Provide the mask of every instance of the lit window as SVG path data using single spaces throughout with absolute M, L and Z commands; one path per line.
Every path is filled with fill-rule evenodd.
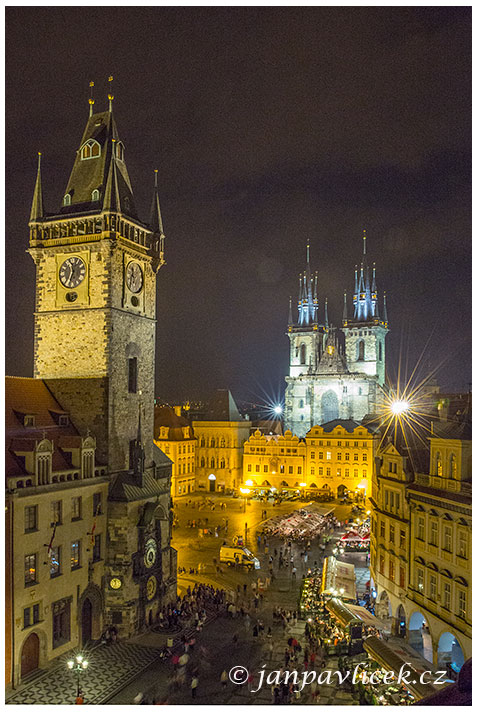
M 24 557 L 24 576 L 25 586 L 31 584 L 36 583 L 37 577 L 37 573 L 36 554 L 29 554 Z
M 91 139 L 86 143 L 85 143 L 81 150 L 81 159 L 83 160 L 95 158 L 99 156 L 101 151 L 98 142 Z
M 78 540 L 71 543 L 71 568 L 72 570 L 80 567 L 80 556 L 81 544 L 80 540 Z
M 451 584 L 449 583 L 444 583 L 443 607 L 448 610 L 450 610 L 451 606 Z
M 327 460 L 331 460 L 332 458 L 332 453 L 329 451 L 327 451 L 326 454 L 326 458 Z
M 417 586 L 418 590 L 422 592 L 424 588 L 424 573 L 423 569 L 419 568 L 417 570 Z
M 64 197 L 63 201 L 63 205 L 66 206 L 72 205 L 71 204 L 71 196 L 70 194 L 66 194 Z
M 61 547 L 57 546 L 51 548 L 50 557 L 50 577 L 52 578 L 57 576 L 61 574 L 60 565 L 60 561 Z
M 92 201 L 98 201 L 100 197 L 100 195 L 99 190 L 96 189 L 92 191 L 92 198 L 91 196 Z
M 462 590 L 459 590 L 458 595 L 458 616 L 465 618 L 466 614 L 466 592 Z

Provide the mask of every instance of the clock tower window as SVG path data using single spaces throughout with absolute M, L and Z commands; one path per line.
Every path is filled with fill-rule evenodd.
M 129 393 L 137 393 L 137 357 L 132 357 L 128 359 L 128 389 Z

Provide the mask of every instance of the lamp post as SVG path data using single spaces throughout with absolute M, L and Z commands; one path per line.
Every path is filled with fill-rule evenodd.
M 76 674 L 77 686 L 77 703 L 81 696 L 80 679 L 81 673 L 87 669 L 88 665 L 88 661 L 80 654 L 76 656 L 75 660 L 69 660 L 67 663 L 67 667 Z

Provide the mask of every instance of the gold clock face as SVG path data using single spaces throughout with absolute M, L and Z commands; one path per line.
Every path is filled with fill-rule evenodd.
M 155 539 L 151 538 L 146 541 L 144 557 L 144 561 L 147 568 L 151 568 L 154 564 L 156 560 L 157 546 Z
M 154 597 L 157 589 L 157 582 L 156 577 L 152 574 L 147 581 L 146 590 L 147 595 L 147 599 L 150 600 Z
M 122 584 L 121 580 L 119 578 L 115 577 L 110 580 L 110 587 L 115 590 L 120 588 Z
M 131 262 L 127 265 L 126 276 L 126 281 L 128 288 L 131 292 L 136 294 L 140 292 L 143 286 L 143 273 L 140 265 L 136 262 Z
M 69 289 L 76 287 L 84 280 L 86 273 L 86 266 L 83 260 L 77 256 L 71 256 L 64 261 L 60 267 L 59 272 L 59 278 L 62 285 Z

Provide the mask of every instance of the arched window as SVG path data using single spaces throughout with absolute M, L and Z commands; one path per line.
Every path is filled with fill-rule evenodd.
M 450 476 L 454 479 L 458 478 L 457 477 L 457 461 L 456 456 L 457 455 L 453 454 L 450 457 Z
M 100 195 L 99 190 L 96 189 L 92 191 L 92 198 L 91 196 L 92 201 L 98 201 L 100 197 Z
M 98 142 L 90 138 L 84 145 L 81 150 L 81 159 L 84 160 L 99 157 L 101 152 L 100 147 Z
M 225 468 L 225 461 L 223 457 L 220 462 L 220 468 L 223 469 Z
M 216 438 L 212 438 L 210 443 L 210 447 L 213 448 L 216 446 L 215 439 Z
M 63 201 L 63 205 L 66 206 L 72 205 L 71 204 L 71 196 L 70 194 L 66 194 L 64 197 Z
M 436 475 L 439 476 L 443 476 L 443 468 L 441 454 L 440 452 L 437 452 L 436 457 Z
M 120 141 L 118 144 L 117 142 L 116 154 L 117 158 L 122 161 L 124 160 L 124 147 L 122 143 Z
M 357 361 L 363 361 L 364 359 L 365 345 L 363 340 L 358 341 L 358 348 L 357 353 L 358 351 Z
M 205 441 L 204 437 L 202 437 L 200 443 L 200 447 L 205 447 Z
M 225 442 L 224 438 L 222 438 L 220 444 L 221 447 L 225 447 Z
M 300 347 L 300 363 L 301 365 L 305 365 L 306 363 L 306 348 L 305 344 L 302 344 Z
M 211 458 L 210 467 L 213 468 L 215 467 L 215 458 L 213 457 Z
M 322 423 L 326 423 L 336 419 L 339 417 L 339 407 L 338 398 L 335 392 L 329 389 L 322 397 L 321 402 L 321 408 L 322 412 L 321 421 Z
M 299 402 L 299 408 L 304 408 L 304 402 L 302 398 Z
M 379 342 L 379 361 L 382 361 L 382 344 L 383 343 Z

